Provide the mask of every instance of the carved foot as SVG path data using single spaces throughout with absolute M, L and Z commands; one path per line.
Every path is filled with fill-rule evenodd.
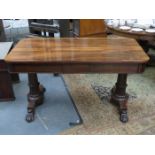
M 120 121 L 124 123 L 128 122 L 128 117 L 127 110 L 122 110 L 120 113 Z
M 120 121 L 124 123 L 128 122 L 127 106 L 128 95 L 124 96 L 125 97 L 121 96 L 112 96 L 110 102 L 117 106 L 118 108 L 118 110 L 120 114 Z
M 114 102 L 116 106 L 117 105 L 119 110 L 120 116 L 120 121 L 124 123 L 126 123 L 128 121 L 127 108 L 128 94 L 126 93 L 126 89 L 127 83 L 126 85 L 127 78 L 127 74 L 119 74 L 117 80 L 117 81 L 114 88 L 111 91 L 111 100 L 110 100 L 113 104 Z
M 34 120 L 35 116 L 35 108 L 40 105 L 43 104 L 44 96 L 45 88 L 39 83 L 38 78 L 36 73 L 30 73 L 28 74 L 29 88 L 29 92 L 27 98 L 28 96 L 28 105 L 26 117 L 26 121 L 28 122 L 32 122 Z
M 34 109 L 28 109 L 28 113 L 26 114 L 26 118 L 25 118 L 28 123 L 29 123 L 33 121 L 34 121 L 34 115 L 35 117 L 34 113 L 35 113 Z
M 39 85 L 39 90 L 38 94 L 34 95 L 28 94 L 28 102 L 29 100 L 28 108 L 26 116 L 26 120 L 27 122 L 31 122 L 34 121 L 35 117 L 35 108 L 40 105 L 43 104 L 44 96 L 44 92 L 47 90 L 41 85 Z

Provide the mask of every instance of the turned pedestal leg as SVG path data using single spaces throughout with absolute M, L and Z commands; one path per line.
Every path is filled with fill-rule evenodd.
M 119 107 L 120 116 L 120 120 L 125 123 L 126 122 L 128 121 L 127 108 L 127 106 L 128 94 L 126 94 L 126 90 L 127 84 L 126 85 L 127 78 L 127 74 L 118 74 L 117 83 L 116 81 L 115 87 L 110 91 L 112 92 L 111 101 L 112 103 L 116 103 Z
M 27 98 L 28 96 L 28 105 L 26 119 L 27 122 L 32 122 L 34 119 L 35 111 L 35 107 L 42 104 L 43 103 L 45 88 L 41 85 L 40 85 L 38 81 L 37 74 L 35 73 L 30 73 L 28 74 L 29 88 L 29 92 Z

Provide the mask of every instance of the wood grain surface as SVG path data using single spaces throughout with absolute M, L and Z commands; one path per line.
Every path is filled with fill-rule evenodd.
M 52 38 L 28 38 L 20 41 L 18 43 L 6 57 L 5 60 L 9 63 L 26 63 L 30 62 L 35 64 L 36 63 L 72 63 L 143 63 L 148 62 L 149 58 L 138 44 L 134 39 L 122 38 L 123 39 L 107 38 Z

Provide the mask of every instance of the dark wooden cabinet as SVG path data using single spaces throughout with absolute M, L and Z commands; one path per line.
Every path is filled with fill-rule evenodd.
M 106 36 L 106 26 L 103 19 L 74 19 L 73 22 L 73 34 L 76 36 L 80 37 L 95 36 Z
M 2 42 L 4 43 L 0 43 L 0 101 L 5 101 L 14 100 L 15 98 L 13 90 L 11 76 L 9 72 L 8 71 L 8 67 L 4 59 L 7 54 L 12 46 L 12 43 L 10 42 Z

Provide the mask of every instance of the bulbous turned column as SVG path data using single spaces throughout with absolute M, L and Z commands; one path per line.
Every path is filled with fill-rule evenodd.
M 35 108 L 40 105 L 43 104 L 44 96 L 45 88 L 41 85 L 40 84 L 38 81 L 38 78 L 36 73 L 30 73 L 28 74 L 29 88 L 29 92 L 27 96 L 28 100 L 28 104 L 26 117 L 26 121 L 28 122 L 32 122 L 34 120 L 35 114 Z
M 109 100 L 113 103 L 117 104 L 119 106 L 120 120 L 121 121 L 124 123 L 128 121 L 127 107 L 128 95 L 126 92 L 127 82 L 126 84 L 127 80 L 127 74 L 118 74 L 117 82 L 116 82 L 115 86 L 111 91 L 112 95 L 111 96 L 111 100 Z

